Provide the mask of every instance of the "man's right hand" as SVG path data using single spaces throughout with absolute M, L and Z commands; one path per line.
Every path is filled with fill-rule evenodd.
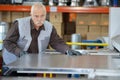
M 77 56 L 81 55 L 83 54 L 79 52 L 74 50 L 67 50 L 66 53 L 67 55 L 74 56 L 72 55 Z
M 24 55 L 29 53 L 25 51 L 21 51 L 19 57 L 23 56 Z

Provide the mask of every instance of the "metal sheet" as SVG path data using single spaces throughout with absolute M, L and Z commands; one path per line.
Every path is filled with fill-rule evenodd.
M 119 62 L 120 64 L 120 58 L 115 59 L 117 58 L 116 57 L 108 55 L 109 56 L 101 55 L 91 55 L 75 56 L 71 56 L 63 55 L 57 54 L 59 55 L 47 54 L 41 54 L 43 55 L 37 54 L 28 54 L 23 56 L 15 62 L 11 64 L 7 65 L 7 66 L 13 70 L 17 70 L 20 73 L 49 73 L 67 74 L 88 74 L 92 73 L 93 74 L 95 70 L 104 70 L 111 71 L 109 70 L 119 71 L 120 66 Z
M 17 68 L 26 69 L 24 68 L 28 69 L 32 68 L 33 69 L 39 69 L 43 68 L 47 69 L 51 68 L 62 69 L 66 68 L 67 69 L 72 68 L 70 69 L 85 68 L 95 68 L 102 69 L 106 69 L 110 68 L 108 64 L 110 61 L 107 60 L 113 57 L 109 56 L 99 56 L 95 55 L 89 56 L 91 55 L 75 56 L 60 55 L 44 54 L 41 55 L 37 54 L 39 55 L 35 54 L 29 54 L 22 56 L 22 57 L 13 63 L 8 65 L 7 66 L 11 68 Z
M 109 42 L 109 47 L 110 49 L 114 49 L 112 45 L 111 38 L 115 36 L 120 34 L 120 30 L 119 32 L 120 26 L 119 28 L 120 24 L 120 21 L 119 23 L 120 19 L 120 15 L 119 17 L 120 12 L 120 8 L 119 7 L 115 8 L 116 7 L 112 7 L 110 8 L 109 17 L 109 39 L 110 37 Z
M 0 80 L 119 80 L 120 78 L 120 77 L 97 77 L 94 79 L 82 78 L 78 79 L 80 78 L 47 78 L 33 77 L 0 77 Z

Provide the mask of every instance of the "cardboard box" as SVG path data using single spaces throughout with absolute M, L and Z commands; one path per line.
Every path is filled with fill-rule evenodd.
M 96 33 L 88 32 L 87 35 L 87 40 L 95 40 L 100 37 L 101 37 L 101 33 Z
M 99 14 L 89 14 L 89 18 L 87 19 L 88 21 L 88 25 L 100 25 L 101 17 L 101 15 Z
M 49 18 L 50 22 L 61 22 L 59 23 L 63 22 L 62 13 L 55 12 L 51 12 L 50 14 L 49 12 Z
M 30 16 L 30 12 L 23 12 L 23 17 L 27 17 Z
M 101 36 L 108 36 L 110 34 L 106 33 L 101 33 Z
M 88 26 L 86 25 L 76 25 L 76 33 L 87 33 L 88 31 Z
M 108 33 L 109 29 L 109 27 L 107 26 L 101 26 L 101 33 Z
M 101 18 L 100 25 L 103 25 L 108 26 L 109 24 L 109 14 L 101 14 Z
M 2 12 L 2 21 L 9 22 L 11 22 L 11 12 Z
M 76 25 L 88 25 L 88 22 L 89 14 L 77 14 L 76 23 Z
M 89 32 L 94 33 L 101 33 L 101 26 L 89 26 Z
M 81 26 L 83 25 L 77 25 L 76 28 L 76 33 L 80 34 L 81 35 L 81 39 L 84 40 L 86 39 L 87 34 L 88 30 L 88 26 L 87 25 Z
M 24 17 L 23 14 L 23 12 L 12 12 L 12 23 L 13 21 L 14 23 L 15 19 Z
M 63 23 L 59 23 L 55 22 L 53 23 L 52 23 L 56 30 L 59 36 L 63 38 L 64 30 L 64 28 Z

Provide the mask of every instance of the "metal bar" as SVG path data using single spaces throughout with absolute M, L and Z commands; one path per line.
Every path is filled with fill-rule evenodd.
M 0 43 L 3 43 L 3 40 L 0 40 Z
M 87 46 L 108 46 L 108 44 L 106 43 L 85 43 L 73 42 L 66 42 L 66 44 L 70 45 L 74 45 Z
M 67 13 L 65 12 L 69 13 L 67 12 L 78 13 L 103 13 L 108 14 L 109 12 L 109 8 L 107 7 L 95 7 L 91 8 L 83 7 L 74 7 L 60 6 L 56 6 L 58 7 L 55 6 L 53 7 L 56 7 L 57 11 L 56 9 L 56 12 L 62 12 Z M 20 5 L 0 5 L 0 11 L 12 11 L 25 12 L 29 12 L 31 7 L 32 6 Z M 52 7 L 50 6 L 46 6 L 46 8 L 47 12 L 51 12 L 50 8 Z
M 21 69 L 17 70 L 17 73 L 44 73 L 44 77 L 46 73 L 51 74 L 89 74 L 94 72 L 94 69 L 90 68 L 80 68 L 78 69 Z
M 102 69 L 99 69 L 95 70 L 95 75 L 98 76 L 120 76 L 120 70 L 119 69 L 117 70 L 118 69 L 114 70 L 108 70 Z

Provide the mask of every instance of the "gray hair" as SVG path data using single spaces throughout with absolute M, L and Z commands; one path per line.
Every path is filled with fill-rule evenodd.
M 40 2 L 36 2 L 33 6 L 32 4 L 31 10 L 31 14 L 33 12 L 35 7 L 37 7 L 42 8 L 46 16 L 46 7 Z

